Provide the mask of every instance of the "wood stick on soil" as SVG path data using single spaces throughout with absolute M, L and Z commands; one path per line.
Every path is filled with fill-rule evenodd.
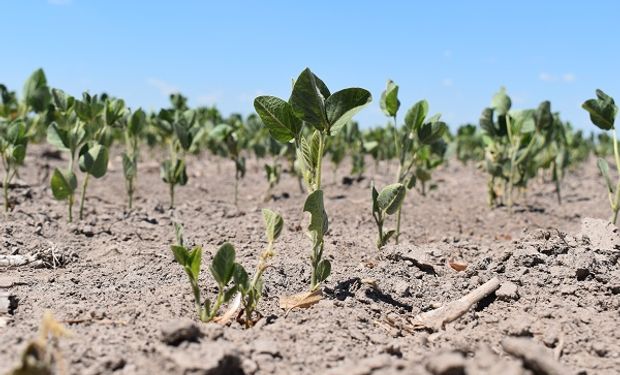
M 474 305 L 484 298 L 492 293 L 500 287 L 499 278 L 495 277 L 459 299 L 449 303 L 439 308 L 418 315 L 411 320 L 414 329 L 431 329 L 437 331 L 443 328 L 445 324 L 454 321 L 463 315 Z
M 528 338 L 516 338 L 513 337 L 502 340 L 501 344 L 504 350 L 511 355 L 522 360 L 525 367 L 531 370 L 535 375 L 563 375 L 573 373 L 559 362 L 554 359 L 554 355 L 550 350 Z
M 21 266 L 28 265 L 36 260 L 36 256 L 32 255 L 0 255 L 0 267 L 4 267 Z

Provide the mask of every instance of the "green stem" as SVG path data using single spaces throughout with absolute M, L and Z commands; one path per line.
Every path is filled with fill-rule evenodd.
M 319 145 L 318 156 L 316 174 L 316 187 L 315 191 L 321 189 L 321 179 L 322 161 L 324 152 L 325 144 L 325 137 L 323 133 L 319 131 Z
M 616 225 L 619 209 L 620 211 L 620 177 L 619 177 L 612 206 L 613 216 L 612 214 L 611 222 Z M 615 128 L 614 128 L 612 133 L 614 150 L 614 154 L 616 166 L 617 169 L 620 168 L 620 152 L 618 146 L 617 136 Z
M 133 195 L 133 177 L 127 181 L 128 185 L 128 207 L 130 211 L 132 209 Z
M 71 223 L 73 219 L 72 208 L 73 208 L 74 200 L 74 196 L 72 193 L 69 197 L 68 202 L 68 222 Z
M 89 181 L 90 174 L 87 173 L 84 179 L 82 187 L 81 198 L 80 202 L 79 219 L 82 220 L 83 218 L 83 212 L 85 199 L 87 186 Z
M 206 318 L 202 307 L 200 290 L 196 281 L 194 281 L 190 276 L 190 280 L 192 289 L 194 295 L 195 303 L 195 307 L 197 311 L 198 315 L 202 322 Z
M 174 207 L 174 183 L 170 182 L 169 185 L 170 206 L 170 209 L 173 209 Z
M 9 191 L 9 186 L 11 179 L 11 170 L 9 166 L 7 164 L 6 168 L 6 172 L 3 184 L 4 202 L 5 212 L 9 212 L 9 195 L 8 197 Z
M 237 208 L 238 206 L 238 190 L 239 178 L 237 174 L 235 177 L 234 194 L 234 203 Z

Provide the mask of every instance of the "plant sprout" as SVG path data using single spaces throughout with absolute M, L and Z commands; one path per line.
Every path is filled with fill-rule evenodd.
M 422 186 L 421 193 L 425 192 L 425 184 L 430 178 L 429 170 L 436 167 L 440 163 L 431 161 L 433 150 L 432 146 L 437 147 L 437 143 L 441 141 L 443 134 L 447 132 L 447 125 L 440 120 L 440 115 L 438 114 L 426 119 L 428 112 L 428 103 L 424 100 L 418 102 L 406 113 L 404 126 L 398 128 L 397 116 L 400 105 L 398 98 L 399 87 L 393 81 L 388 80 L 386 90 L 382 93 L 380 105 L 384 113 L 393 120 L 394 130 L 394 144 L 399 163 L 396 182 L 404 185 L 409 189 L 415 187 L 418 179 Z M 400 233 L 402 204 L 397 210 L 397 223 L 394 235 L 395 240 L 398 245 Z M 442 152 L 445 153 L 445 146 Z
M 246 168 L 246 159 L 241 153 L 244 140 L 242 122 L 238 119 L 230 119 L 232 124 L 224 123 L 218 125 L 211 131 L 210 136 L 219 142 L 224 145 L 228 157 L 234 162 L 235 166 L 234 205 L 238 206 L 238 196 L 239 180 L 245 176 Z
M 200 129 L 196 126 L 196 112 L 192 110 L 187 109 L 186 102 L 186 98 L 179 94 L 171 94 L 170 99 L 174 108 L 161 110 L 155 120 L 155 124 L 168 145 L 169 153 L 168 158 L 161 163 L 160 170 L 160 175 L 163 181 L 169 185 L 170 208 L 174 208 L 175 198 L 175 187 L 178 185 L 183 186 L 187 184 L 188 180 L 185 157 L 187 151 L 191 149 L 196 138 L 196 135 Z
M 9 187 L 14 177 L 18 174 L 18 170 L 24 161 L 29 138 L 29 130 L 32 124 L 36 124 L 45 120 L 45 116 L 50 100 L 50 94 L 45 75 L 42 69 L 37 69 L 27 80 L 23 88 L 24 97 L 22 103 L 18 102 L 16 94 L 8 90 L 4 85 L 0 85 L 0 155 L 5 172 L 3 183 L 4 208 L 7 213 L 10 207 L 9 196 Z M 34 112 L 36 115 L 34 119 L 28 117 L 29 112 Z
M 128 207 L 131 211 L 132 208 L 138 169 L 139 149 L 140 138 L 145 127 L 146 121 L 146 113 L 141 109 L 139 109 L 132 113 L 127 120 L 124 132 L 126 150 L 122 153 L 123 170 L 128 198 Z
M 266 229 L 265 233 L 267 240 L 267 248 L 261 253 L 255 273 L 251 281 L 246 271 L 240 264 L 235 264 L 234 281 L 237 288 L 241 294 L 241 298 L 245 315 L 245 323 L 246 327 L 250 327 L 254 322 L 252 316 L 262 295 L 263 287 L 263 274 L 269 265 L 269 261 L 274 255 L 274 244 L 276 240 L 280 235 L 284 224 L 282 217 L 278 214 L 268 209 L 262 209 L 263 217 Z
M 330 261 L 323 258 L 324 244 L 324 235 L 328 230 L 328 219 L 324 206 L 322 186 L 322 162 L 326 147 L 327 138 L 341 129 L 362 109 L 373 99 L 367 90 L 359 88 L 347 88 L 332 94 L 322 80 L 306 67 L 294 83 L 292 93 L 288 101 L 272 96 L 258 96 L 254 102 L 254 107 L 273 138 L 283 143 L 294 142 L 303 177 L 309 192 L 302 211 L 310 213 L 310 224 L 308 228 L 312 242 L 311 262 L 312 270 L 310 290 L 315 292 L 332 271 Z M 305 124 L 315 130 L 304 136 L 302 130 Z
M 194 297 L 195 306 L 199 319 L 204 322 L 209 322 L 215 318 L 221 306 L 229 301 L 234 296 L 237 291 L 236 285 L 230 286 L 232 281 L 236 265 L 235 260 L 235 251 L 233 247 L 230 243 L 225 243 L 219 248 L 212 261 L 210 268 L 211 274 L 217 284 L 218 292 L 214 302 L 207 298 L 202 301 L 201 292 L 198 282 L 201 269 L 201 264 L 203 249 L 199 245 L 192 248 L 186 247 L 183 242 L 183 237 L 181 225 L 175 224 L 175 232 L 178 244 L 170 246 L 175 258 L 175 259 L 184 269 L 189 279 Z
M 595 91 L 597 98 L 585 101 L 582 106 L 589 113 L 591 122 L 603 131 L 611 131 L 612 136 L 614 159 L 616 169 L 620 168 L 620 155 L 615 125 L 615 119 L 618 112 L 618 108 L 613 98 L 599 89 Z M 605 180 L 608 192 L 608 196 L 612 214 L 610 221 L 614 224 L 616 224 L 620 207 L 620 177 L 614 188 L 610 175 L 608 162 L 603 158 L 599 158 L 597 162 L 598 167 Z
M 404 185 L 400 183 L 396 183 L 386 186 L 379 193 L 373 185 L 372 187 L 372 211 L 374 220 L 377 225 L 378 231 L 377 248 L 380 249 L 387 244 L 387 243 L 397 230 L 384 231 L 384 221 L 387 216 L 396 213 L 402 204 L 406 193 L 406 189 Z

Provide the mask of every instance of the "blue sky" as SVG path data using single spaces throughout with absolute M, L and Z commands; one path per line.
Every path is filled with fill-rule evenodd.
M 386 121 L 379 108 L 378 99 L 388 78 L 399 84 L 403 112 L 420 98 L 428 98 L 432 112 L 440 112 L 453 127 L 466 122 L 477 122 L 480 112 L 502 84 L 513 98 L 513 108 L 535 107 L 542 100 L 551 100 L 553 108 L 579 127 L 593 129 L 580 105 L 599 87 L 620 99 L 620 1 L 579 2 L 573 1 L 379 1 L 230 1 L 5 0 L 0 3 L 4 35 L 0 60 L 0 81 L 15 89 L 21 89 L 24 80 L 36 67 L 44 67 L 51 85 L 77 95 L 86 90 L 94 93 L 104 91 L 125 99 L 129 105 L 155 109 L 167 105 L 169 92 L 179 90 L 189 97 L 191 105 L 216 104 L 223 113 L 252 111 L 252 100 L 256 95 L 267 94 L 288 97 L 292 79 L 307 65 L 334 90 L 351 86 L 365 87 L 373 93 L 374 103 L 356 118 L 364 125 L 379 125 Z

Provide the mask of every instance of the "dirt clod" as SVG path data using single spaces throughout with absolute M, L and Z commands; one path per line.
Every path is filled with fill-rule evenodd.
M 181 320 L 176 320 L 166 323 L 161 329 L 161 338 L 163 342 L 169 345 L 176 346 L 184 342 L 197 342 L 202 335 L 199 327 L 193 321 L 185 319 L 179 319 Z

